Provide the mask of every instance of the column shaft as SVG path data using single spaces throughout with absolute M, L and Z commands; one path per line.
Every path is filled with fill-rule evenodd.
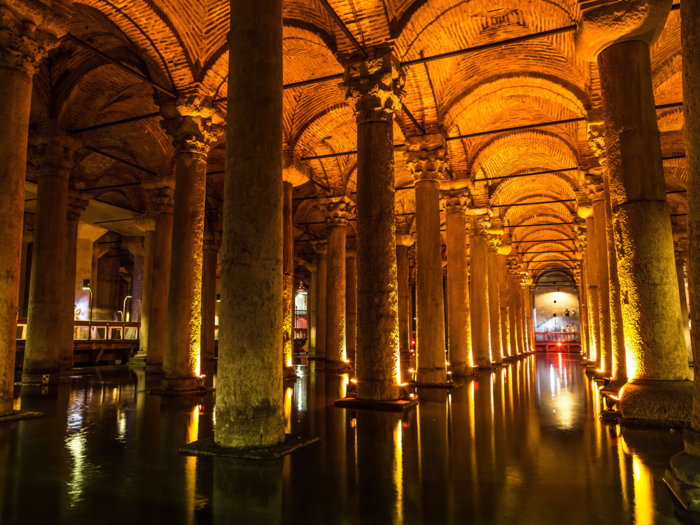
M 217 426 L 214 439 L 224 447 L 273 446 L 284 441 L 282 313 L 283 275 L 283 181 L 282 177 L 283 111 L 283 47 L 282 0 L 269 0 L 263 4 L 244 0 L 231 0 L 231 11 L 238 16 L 231 17 L 229 44 L 229 64 L 227 134 L 227 163 L 222 261 L 221 318 L 217 399 Z
M 504 355 L 501 344 L 502 344 L 501 324 L 500 315 L 501 311 L 500 304 L 498 274 L 498 256 L 496 247 L 489 247 L 487 254 L 488 262 L 488 291 L 489 303 L 490 337 L 492 359 L 494 363 L 502 363 Z
M 447 272 L 449 352 L 453 373 L 462 376 L 470 374 L 472 370 L 471 362 L 471 333 L 468 282 L 467 255 L 467 236 L 465 211 L 463 206 L 456 206 L 454 210 L 450 210 L 448 204 L 446 213 L 447 247 Z
M 347 368 L 346 357 L 346 263 L 346 222 L 338 223 L 332 223 L 328 225 L 328 256 L 326 316 L 326 368 L 332 370 L 342 370 Z
M 328 271 L 326 246 L 325 241 L 317 250 L 317 258 L 318 270 L 317 274 L 318 288 L 316 307 L 316 323 L 317 327 L 316 332 L 316 350 L 315 355 L 318 359 L 325 360 L 326 356 L 327 311 L 327 275 Z
M 524 332 L 524 309 L 522 287 L 520 274 L 516 274 L 514 277 L 514 285 L 516 296 L 515 300 L 516 334 L 518 350 L 518 354 L 522 355 L 526 353 L 527 349 L 525 345 Z
M 354 363 L 356 359 L 356 348 L 357 326 L 356 322 L 357 310 L 357 277 L 356 252 L 348 252 L 346 255 L 346 318 L 347 326 L 346 337 L 347 359 Z
M 506 264 L 506 255 L 497 254 L 497 263 L 499 298 L 502 348 L 504 358 L 513 356 L 513 350 L 510 343 L 510 328 L 508 290 L 508 276 Z
M 424 383 L 438 383 L 446 381 L 445 333 L 440 228 L 439 181 L 427 179 L 416 181 L 416 239 L 418 322 L 417 335 L 417 381 Z
M 408 258 L 409 246 L 397 245 L 396 251 L 397 255 L 398 304 L 399 332 L 399 345 L 402 365 L 409 362 L 410 358 L 411 325 L 410 320 L 411 315 L 410 306 L 409 267 Z
M 516 313 L 517 307 L 517 284 L 514 276 L 509 270 L 507 279 L 508 289 L 509 312 L 510 338 L 510 342 L 511 356 L 518 356 L 521 354 L 521 350 L 518 344 L 517 327 L 517 317 Z
M 218 249 L 214 248 L 208 248 L 204 250 L 203 259 L 202 288 L 202 326 L 201 330 L 202 346 L 202 361 L 214 361 L 216 352 L 215 347 L 216 319 L 216 295 L 217 265 Z
M 151 301 L 149 313 L 146 371 L 152 373 L 162 373 L 165 348 L 166 325 L 168 306 L 168 300 L 171 265 L 170 266 L 173 235 L 173 214 L 171 210 L 164 210 L 157 215 L 154 236 L 151 293 Z
M 604 377 L 612 377 L 612 333 L 611 329 L 610 288 L 607 247 L 607 233 L 604 194 L 597 199 L 593 201 L 593 212 L 595 231 L 597 261 L 598 267 L 598 290 L 600 325 L 600 367 Z
M 294 295 L 294 247 L 293 224 L 293 185 L 289 182 L 283 182 L 283 342 L 284 368 L 292 367 L 293 349 Z
M 479 231 L 479 227 L 475 226 L 470 241 L 471 273 L 470 287 L 472 336 L 473 365 L 481 369 L 490 369 L 492 365 L 492 355 L 490 341 L 489 296 L 488 277 L 487 238 L 485 232 Z
M 601 369 L 600 360 L 601 356 L 600 345 L 601 340 L 600 307 L 598 288 L 597 240 L 594 217 L 591 216 L 586 219 L 587 242 L 586 247 L 586 259 L 588 292 L 587 301 L 589 321 L 589 327 L 591 351 L 588 359 L 594 364 L 596 369 Z
M 63 289 L 63 305 L 60 318 L 59 367 L 61 371 L 73 369 L 74 360 L 74 315 L 76 303 L 75 289 L 79 215 L 69 213 L 66 232 L 65 273 L 62 283 Z

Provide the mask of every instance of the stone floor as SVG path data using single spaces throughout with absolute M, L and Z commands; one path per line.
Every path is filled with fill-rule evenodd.
M 316 373 L 306 367 L 297 367 L 302 379 L 285 389 L 285 407 L 288 431 L 320 436 L 322 440 L 281 460 L 263 463 L 240 460 L 184 457 L 177 452 L 182 443 L 210 436 L 215 425 L 213 393 L 199 401 L 151 396 L 143 376 L 124 370 L 74 377 L 55 392 L 24 389 L 16 403 L 23 409 L 42 411 L 46 417 L 0 426 L 0 522 L 4 524 L 197 524 L 358 524 L 441 523 L 510 524 L 677 523 L 674 503 L 661 478 L 669 458 L 683 447 L 680 432 L 632 430 L 605 425 L 594 416 L 601 409 L 594 386 L 575 359 L 555 354 L 531 357 L 470 382 L 450 393 L 444 390 L 420 390 L 420 406 L 404 415 L 334 409 L 333 401 L 343 395 L 349 376 Z

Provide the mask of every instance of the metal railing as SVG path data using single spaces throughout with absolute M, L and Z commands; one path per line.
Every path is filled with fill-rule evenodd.
M 577 344 L 580 343 L 580 332 L 535 332 L 535 343 L 573 343 Z
M 124 340 L 133 341 L 139 339 L 140 326 L 139 322 L 91 321 L 84 321 L 76 320 L 74 323 L 74 341 L 85 341 L 89 340 L 100 341 L 113 341 Z M 19 318 L 17 325 L 17 340 L 25 340 L 27 333 L 27 318 Z

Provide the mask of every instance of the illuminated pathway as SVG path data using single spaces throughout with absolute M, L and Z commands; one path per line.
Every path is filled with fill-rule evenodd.
M 594 385 L 584 374 L 578 360 L 555 354 L 517 361 L 454 391 L 421 390 L 419 407 L 404 415 L 373 412 L 352 412 L 332 407 L 333 401 L 343 395 L 348 376 L 313 373 L 302 367 L 300 380 L 284 395 L 288 430 L 319 436 L 321 441 L 273 463 L 183 457 L 176 452 L 181 444 L 213 434 L 212 393 L 196 406 L 191 401 L 148 395 L 141 376 L 121 374 L 74 378 L 72 385 L 60 384 L 58 398 L 21 398 L 22 409 L 45 411 L 47 417 L 0 427 L 0 524 L 24 523 L 219 524 L 465 523 L 508 524 L 675 523 L 674 503 L 661 478 L 671 456 L 682 448 L 682 434 L 651 430 L 637 431 L 602 424 L 595 416 L 600 408 Z

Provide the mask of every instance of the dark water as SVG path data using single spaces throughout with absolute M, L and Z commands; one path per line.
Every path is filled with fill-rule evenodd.
M 320 436 L 322 440 L 281 460 L 264 463 L 227 459 L 189 458 L 177 454 L 180 444 L 212 435 L 214 398 L 175 400 L 149 395 L 144 377 L 126 371 L 76 377 L 53 393 L 23 390 L 17 401 L 23 409 L 43 411 L 47 417 L 0 426 L 0 524 L 247 524 L 353 524 L 446 523 L 509 524 L 676 523 L 673 498 L 661 479 L 669 458 L 683 447 L 681 434 L 667 431 L 633 431 L 603 424 L 595 416 L 600 409 L 595 385 L 586 378 L 578 362 L 566 356 L 544 355 L 517 362 L 452 391 L 420 390 L 420 406 L 404 415 L 335 409 L 331 403 L 343 394 L 348 376 L 317 373 L 301 367 L 302 378 L 285 392 L 288 430 Z

